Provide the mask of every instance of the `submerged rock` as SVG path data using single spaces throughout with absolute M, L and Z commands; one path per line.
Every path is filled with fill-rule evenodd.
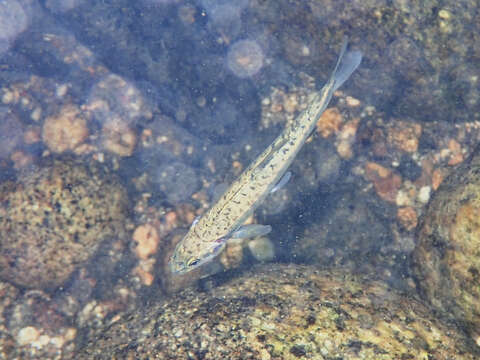
M 400 295 L 378 282 L 369 281 L 366 277 L 356 277 L 345 272 L 321 272 L 312 267 L 278 265 L 258 266 L 238 277 L 206 292 L 190 289 L 173 296 L 164 303 L 154 301 L 150 307 L 139 307 L 135 313 L 126 316 L 101 331 L 91 329 L 84 342 L 76 345 L 81 349 L 76 359 L 145 358 L 178 359 L 313 359 L 327 358 L 360 359 L 453 359 L 475 359 L 459 333 L 452 326 L 447 327 L 435 318 L 423 304 Z
M 365 265 L 366 259 L 380 258 L 380 249 L 389 245 L 392 239 L 391 232 L 380 215 L 375 212 L 375 199 L 354 191 L 346 191 L 333 197 L 332 204 L 329 208 L 328 216 L 324 216 L 320 218 L 315 218 L 311 225 L 306 228 L 303 234 L 293 245 L 292 252 L 296 260 L 323 266 L 345 266 L 349 263 L 355 270 Z
M 418 229 L 418 243 L 413 254 L 414 263 L 413 270 L 418 280 L 418 284 L 425 298 L 439 309 L 464 322 L 468 330 L 480 346 L 480 217 L 480 179 L 478 175 L 480 171 L 480 148 L 477 148 L 471 158 L 458 167 L 441 185 L 430 202 Z
M 87 166 L 69 161 L 54 161 L 53 163 L 19 175 L 19 179 L 16 183 L 9 181 L 0 185 L 0 278 L 24 287 L 50 289 L 59 286 L 70 276 L 77 266 L 86 262 L 104 239 L 121 233 L 124 228 L 128 198 L 126 192 L 113 175 L 106 174 L 95 165 Z

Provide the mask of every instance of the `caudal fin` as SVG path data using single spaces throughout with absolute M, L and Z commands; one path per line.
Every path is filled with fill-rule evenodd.
M 333 91 L 336 91 L 350 76 L 356 69 L 360 65 L 362 58 L 362 54 L 359 50 L 346 51 L 348 42 L 345 38 L 344 44 L 343 42 L 341 53 L 340 54 L 332 76 L 334 82 Z

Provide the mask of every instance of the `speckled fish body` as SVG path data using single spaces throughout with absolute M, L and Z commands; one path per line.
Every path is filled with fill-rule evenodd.
M 280 180 L 307 139 L 315 128 L 317 121 L 328 105 L 335 90 L 350 76 L 360 63 L 361 59 L 361 53 L 357 51 L 345 52 L 347 45 L 345 41 L 333 73 L 322 89 L 318 92 L 314 93 L 307 108 L 272 142 L 223 194 L 216 203 L 211 206 L 204 215 L 193 223 L 188 232 L 176 247 L 170 261 L 170 269 L 173 274 L 181 275 L 199 267 L 215 258 L 223 249 L 227 240 L 232 237 L 235 233 L 262 202 Z

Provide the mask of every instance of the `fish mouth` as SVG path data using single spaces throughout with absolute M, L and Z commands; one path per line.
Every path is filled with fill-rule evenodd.
M 188 275 L 192 280 L 205 278 L 223 271 L 225 271 L 225 269 L 218 259 L 218 256 L 216 256 L 212 259 L 205 259 L 195 266 L 187 267 L 185 263 L 176 261 L 173 259 L 169 262 L 170 274 L 174 278 L 183 276 L 188 274 Z
M 190 271 L 192 269 L 188 269 L 184 263 L 179 261 L 176 261 L 175 256 L 169 261 L 169 265 L 170 273 L 174 275 L 181 275 L 186 273 Z

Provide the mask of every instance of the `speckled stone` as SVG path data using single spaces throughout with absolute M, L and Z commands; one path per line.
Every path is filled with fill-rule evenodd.
M 474 354 L 453 326 L 446 327 L 421 303 L 398 294 L 381 283 L 351 275 L 344 271 L 320 272 L 313 267 L 277 265 L 257 266 L 222 285 L 205 292 L 189 289 L 175 295 L 163 302 L 152 301 L 149 307 L 139 307 L 135 313 L 123 317 L 100 332 L 90 329 L 84 342 L 76 344 L 79 351 L 76 359 L 109 359 L 114 358 L 137 359 L 157 358 L 164 359 L 375 359 L 475 359 Z
M 96 165 L 87 166 L 66 160 L 54 162 L 19 175 L 16 183 L 9 181 L 0 185 L 0 277 L 17 285 L 32 288 L 52 289 L 62 284 L 78 266 L 86 262 L 105 238 L 121 233 L 125 222 L 127 203 L 127 193 L 112 174 L 107 175 Z
M 424 295 L 434 306 L 460 320 L 461 319 L 475 338 L 480 338 L 480 196 L 480 147 L 477 147 L 472 156 L 455 170 L 446 178 L 432 198 L 418 228 L 418 241 L 414 253 L 414 265 L 413 269 L 418 279 L 418 284 Z

